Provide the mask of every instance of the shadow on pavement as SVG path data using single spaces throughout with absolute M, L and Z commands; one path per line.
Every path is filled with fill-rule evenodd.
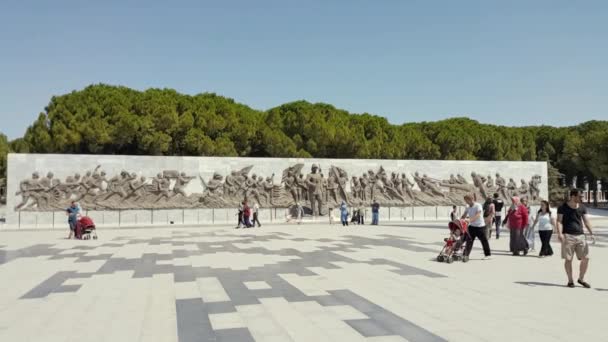
M 539 282 L 533 282 L 516 281 L 515 283 L 517 284 L 531 286 L 538 286 L 557 287 L 567 287 L 567 285 L 562 284 L 558 284 Z

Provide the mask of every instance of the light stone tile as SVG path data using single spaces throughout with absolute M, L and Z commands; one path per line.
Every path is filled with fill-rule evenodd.
M 174 282 L 175 292 L 175 297 L 177 300 L 184 299 L 201 298 L 201 294 L 199 290 L 199 286 L 197 282 Z
M 199 290 L 199 294 L 202 298 L 204 302 L 208 303 L 219 302 L 229 302 L 230 298 L 224 289 L 220 281 L 216 278 L 209 277 L 207 278 L 197 278 L 196 282 Z
M 214 330 L 230 329 L 235 328 L 241 328 L 246 326 L 240 314 L 236 312 L 229 313 L 215 314 L 210 314 L 209 317 L 212 326 Z
M 368 317 L 351 306 L 347 305 L 341 305 L 337 306 L 330 306 L 326 308 L 331 314 L 335 315 L 337 319 L 344 320 L 368 319 Z

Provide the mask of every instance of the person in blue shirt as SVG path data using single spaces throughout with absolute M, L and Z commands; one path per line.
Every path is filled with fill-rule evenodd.
M 80 213 L 80 208 L 77 203 L 76 201 L 72 201 L 71 206 L 66 209 L 66 213 L 68 216 L 68 223 L 70 228 L 70 232 L 68 238 L 70 240 L 75 232 L 78 218 L 78 217 Z
M 341 221 L 343 226 L 348 226 L 348 216 L 349 214 L 347 205 L 345 201 L 342 201 L 340 208 L 341 217 Z

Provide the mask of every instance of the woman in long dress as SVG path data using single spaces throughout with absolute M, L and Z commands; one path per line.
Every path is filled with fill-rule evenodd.
M 512 199 L 512 205 L 505 219 L 508 223 L 508 227 L 510 231 L 510 250 L 514 256 L 518 256 L 522 251 L 524 255 L 527 255 L 528 249 L 528 245 L 523 233 L 525 227 L 527 226 L 529 217 L 528 211 L 526 207 L 520 203 L 519 197 L 515 196 Z

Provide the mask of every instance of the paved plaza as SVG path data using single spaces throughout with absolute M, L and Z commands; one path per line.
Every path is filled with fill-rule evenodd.
M 587 279 L 594 288 L 568 288 L 559 255 L 549 258 L 509 256 L 507 232 L 498 240 L 490 240 L 494 258 L 483 261 L 478 241 L 468 263 L 439 263 L 434 260 L 447 234 L 446 224 L 421 223 L 404 226 L 380 226 L 278 225 L 236 230 L 231 227 L 167 228 L 99 230 L 99 240 L 78 241 L 65 239 L 66 230 L 0 232 L 0 341 L 129 341 L 235 341 L 526 341 L 606 341 L 604 314 L 608 305 L 608 235 L 604 229 L 597 229 L 598 241 L 592 248 L 590 270 Z M 559 252 L 559 243 L 553 241 L 553 248 Z

